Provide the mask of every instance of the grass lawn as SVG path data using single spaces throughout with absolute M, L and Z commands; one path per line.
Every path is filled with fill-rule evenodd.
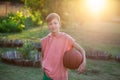
M 120 24 L 116 23 L 105 23 L 101 22 L 103 23 L 86 23 L 83 25 L 81 25 L 81 26 L 75 23 L 68 25 L 64 28 L 61 29 L 61 31 L 63 31 L 69 34 L 74 38 L 75 38 L 78 43 L 84 48 L 89 47 L 99 50 L 106 51 L 114 56 L 115 56 L 120 53 Z M 120 80 L 120 63 L 117 62 L 113 60 L 107 61 L 99 60 L 95 60 L 87 59 L 87 64 L 86 71 L 82 74 L 78 75 L 76 70 L 69 70 L 69 80 Z M 42 72 L 41 68 L 20 67 L 18 66 L 10 65 L 0 62 L 0 80 L 42 80 L 43 73 Z M 13 39 L 19 39 L 24 40 L 29 39 L 38 42 L 41 37 L 45 36 L 49 32 L 46 28 L 46 27 L 43 28 L 37 27 L 30 29 L 21 33 L 12 34 L 14 33 L 8 34 L 0 34 L 0 37 L 3 37 Z M 2 53 L 4 51 L 10 50 L 10 48 L 0 48 L 0 53 Z
M 78 73 L 77 75 L 77 70 L 69 70 L 69 80 L 120 80 L 120 72 L 119 67 L 120 69 L 120 64 L 116 63 L 118 62 L 112 61 L 102 61 L 98 60 L 100 61 L 91 60 L 87 59 L 87 67 L 85 72 L 84 73 L 79 75 Z M 34 68 L 26 67 L 22 67 L 11 65 L 5 64 L 0 62 L 0 80 L 42 80 L 42 78 L 43 74 L 41 68 Z
M 0 62 L 0 80 L 42 80 L 42 77 L 40 77 L 44 74 L 42 74 L 42 70 L 39 68 L 34 68 L 22 67 L 16 66 L 5 64 Z
M 108 53 L 113 55 L 114 56 L 120 53 L 120 23 L 113 23 L 105 22 L 107 23 L 103 22 L 96 22 L 92 23 L 86 23 L 82 25 L 75 24 L 75 23 L 71 25 L 72 24 L 68 25 L 67 26 L 64 30 L 63 28 L 62 31 L 66 32 L 76 39 L 76 41 L 80 44 L 85 48 L 88 47 L 98 50 L 107 51 Z
M 42 28 L 44 27 L 33 27 L 35 28 L 31 28 L 23 31 L 24 32 L 18 33 L 8 33 L 0 34 L 0 37 L 8 38 L 9 39 L 13 39 L 14 40 L 15 39 L 26 40 L 39 41 L 41 37 L 46 36 L 44 35 L 48 34 L 49 31 L 45 28 L 47 27 Z

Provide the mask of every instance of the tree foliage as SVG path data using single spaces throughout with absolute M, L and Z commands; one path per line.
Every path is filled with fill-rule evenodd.
M 80 12 L 80 9 L 78 9 L 78 6 L 81 0 L 23 0 L 24 3 L 26 7 L 30 9 L 30 10 L 34 15 L 37 11 L 38 14 L 38 12 L 42 15 L 38 18 L 40 18 L 44 21 L 46 16 L 50 13 L 53 12 L 54 12 L 58 13 L 61 17 L 63 21 L 72 21 L 78 19 L 80 19 L 80 16 L 78 12 Z
M 23 0 L 24 3 L 26 8 L 28 8 L 31 12 L 32 14 L 36 15 L 38 13 L 41 15 L 37 18 L 41 18 L 43 21 L 45 16 L 46 16 L 47 12 L 48 12 L 46 8 L 47 6 L 46 7 L 47 3 L 48 0 Z

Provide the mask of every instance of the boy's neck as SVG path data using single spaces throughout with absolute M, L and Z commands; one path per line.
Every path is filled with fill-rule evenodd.
M 55 32 L 57 33 L 52 33 L 52 35 L 56 37 L 57 36 L 58 36 L 60 32 Z

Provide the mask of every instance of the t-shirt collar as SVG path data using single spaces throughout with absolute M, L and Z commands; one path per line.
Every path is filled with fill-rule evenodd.
M 56 36 L 53 36 L 52 33 L 50 33 L 47 35 L 51 38 L 59 38 L 61 36 L 62 32 L 58 32 L 60 33 Z

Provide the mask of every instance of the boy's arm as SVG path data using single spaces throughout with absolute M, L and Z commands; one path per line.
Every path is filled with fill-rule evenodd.
M 41 54 L 40 59 L 41 63 L 44 55 L 43 49 L 41 49 Z
M 40 59 L 39 59 L 41 64 L 42 70 L 43 70 L 42 64 L 43 56 L 43 50 L 41 50 L 39 58 L 40 57 Z
M 81 65 L 80 65 L 78 69 L 78 73 L 82 73 L 85 69 L 86 63 L 86 58 L 85 51 L 78 43 L 74 42 L 73 47 L 75 48 L 81 53 L 83 57 L 83 61 Z

